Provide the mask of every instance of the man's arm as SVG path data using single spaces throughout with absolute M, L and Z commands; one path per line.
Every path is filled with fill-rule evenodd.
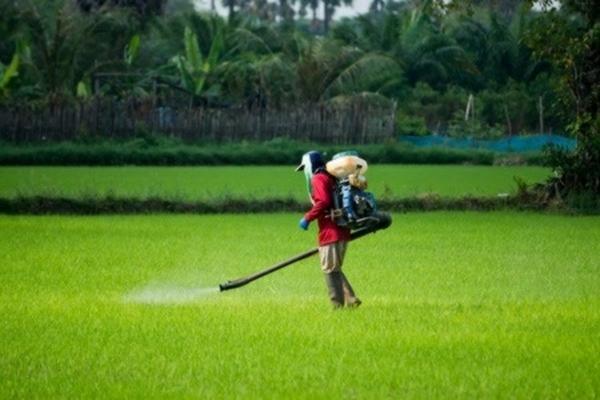
M 327 176 L 323 174 L 317 174 L 313 177 L 312 184 L 312 188 L 313 190 L 312 197 L 314 201 L 313 207 L 305 214 L 304 219 L 308 222 L 312 221 L 323 215 L 327 214 L 332 207 L 332 196 L 331 189 L 329 186 L 329 180 Z

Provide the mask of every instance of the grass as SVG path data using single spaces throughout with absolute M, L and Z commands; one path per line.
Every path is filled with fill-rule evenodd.
M 330 311 L 315 257 L 237 290 L 201 297 L 191 291 L 256 271 L 314 245 L 314 225 L 309 233 L 296 229 L 298 214 L 274 214 L 226 216 L 0 217 L 0 398 L 172 397 L 179 398 L 596 398 L 600 393 L 600 218 L 518 213 L 433 213 L 395 215 L 393 227 L 352 244 L 344 267 L 364 303 L 359 310 Z M 153 304 L 133 301 L 141 293 L 160 299 L 165 292 L 182 301 Z
M 205 200 L 230 196 L 243 198 L 290 197 L 300 200 L 306 200 L 304 176 L 294 172 L 292 166 L 246 167 L 0 167 L 0 197 L 43 195 L 70 197 L 103 196 L 108 194 L 144 198 L 151 196 L 189 200 Z M 549 174 L 549 169 L 540 167 L 521 167 L 398 165 L 372 165 L 367 174 L 371 183 L 370 190 L 379 196 L 405 197 L 434 192 L 443 196 L 457 197 L 466 195 L 483 196 L 494 196 L 499 193 L 517 191 L 513 177 L 518 176 L 531 183 L 545 179 Z

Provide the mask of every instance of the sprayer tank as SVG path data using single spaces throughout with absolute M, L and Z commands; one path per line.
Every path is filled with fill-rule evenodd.
M 368 168 L 367 162 L 363 159 L 357 156 L 353 155 L 345 156 L 333 159 L 326 164 L 326 168 L 327 172 L 339 179 L 343 179 L 348 177 L 349 175 L 354 174 L 360 175 L 365 174 Z

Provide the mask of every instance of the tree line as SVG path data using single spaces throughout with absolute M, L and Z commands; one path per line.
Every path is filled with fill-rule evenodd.
M 273 109 L 308 104 L 353 104 L 357 101 L 396 108 L 396 133 L 401 134 L 445 134 L 453 136 L 491 137 L 528 133 L 563 132 L 575 113 L 560 101 L 561 76 L 547 55 L 537 54 L 530 38 L 545 14 L 520 1 L 473 1 L 467 6 L 435 0 L 373 1 L 370 12 L 356 17 L 332 20 L 341 0 L 277 0 L 223 0 L 230 13 L 225 18 L 214 12 L 197 12 L 189 0 L 1 0 L 0 34 L 4 39 L 0 44 L 0 104 L 7 107 L 22 104 L 43 106 L 103 96 L 119 99 L 136 98 L 167 107 Z M 579 19 L 564 10 L 556 12 L 569 24 L 576 25 Z M 320 5 L 326 10 L 322 21 L 316 13 Z

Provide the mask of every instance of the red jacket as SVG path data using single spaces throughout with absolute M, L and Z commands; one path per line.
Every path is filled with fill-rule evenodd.
M 335 178 L 326 172 L 317 172 L 312 179 L 312 199 L 313 205 L 311 209 L 305 214 L 304 218 L 308 221 L 318 220 L 319 231 L 318 240 L 320 246 L 322 246 L 340 241 L 350 241 L 350 230 L 339 226 L 335 222 L 331 217 L 331 211 L 334 207 L 333 198 L 333 194 L 335 187 Z

